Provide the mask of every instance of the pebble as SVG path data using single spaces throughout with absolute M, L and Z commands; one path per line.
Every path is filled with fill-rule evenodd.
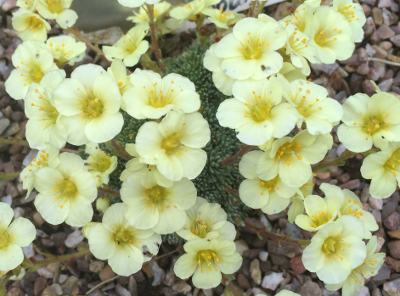
M 22 163 L 22 165 L 26 167 L 27 166 L 31 163 L 36 156 L 37 156 L 38 150 L 34 149 L 30 151 L 25 157 Z
M 265 295 L 269 296 L 270 295 L 265 292 L 257 288 L 253 288 L 252 291 L 253 294 L 258 296 L 259 295 Z
M 37 278 L 34 283 L 34 295 L 42 295 L 43 292 L 47 286 L 47 278 L 41 276 Z
M 95 261 L 91 263 L 90 262 L 89 269 L 90 271 L 97 274 L 97 273 L 101 272 L 104 268 L 105 263 L 102 261 Z
M 1 118 L 0 121 L 0 135 L 7 129 L 10 124 L 10 120 L 7 118 Z
M 387 92 L 391 90 L 393 82 L 393 78 L 391 78 L 386 80 L 385 80 L 378 84 L 378 85 L 382 92 Z
M 126 289 L 119 284 L 118 283 L 115 289 L 116 293 L 120 296 L 131 296 L 131 293 Z
M 301 256 L 297 256 L 299 257 L 292 258 L 290 261 L 290 266 L 293 271 L 298 274 L 301 274 L 305 272 L 306 270 L 301 259 Z
M 368 17 L 371 13 L 371 9 L 368 5 L 364 4 L 362 4 L 362 6 L 365 16 Z
M 20 131 L 20 127 L 18 123 L 16 122 L 12 122 L 9 127 L 6 129 L 2 135 L 2 137 L 7 138 L 14 135 Z
M 242 256 L 244 251 L 249 250 L 249 248 L 247 244 L 244 240 L 238 240 L 234 242 L 236 246 L 236 251 L 238 254 Z
M 395 36 L 395 32 L 388 27 L 387 25 L 383 24 L 378 28 L 377 33 L 381 39 L 387 39 L 391 37 Z
M 55 233 L 50 236 L 50 239 L 53 244 L 52 246 L 58 247 L 63 246 L 65 245 L 66 237 L 67 239 L 67 234 L 63 232 L 57 232 L 59 233 Z
M 398 273 L 399 271 L 400 273 L 400 261 L 388 256 L 386 257 L 385 258 L 385 262 L 393 271 Z
M 262 275 L 259 264 L 259 260 L 258 259 L 254 259 L 250 264 L 250 273 L 251 277 L 254 281 L 256 284 L 260 285 L 262 280 Z
M 381 9 L 380 9 L 376 7 L 375 6 L 372 10 L 372 17 L 375 24 L 379 26 L 383 24 L 383 17 Z
M 44 268 L 39 268 L 37 271 L 38 274 L 46 278 L 53 278 L 54 276 L 53 272 L 48 268 L 46 267 L 42 267 Z
M 341 185 L 340 188 L 343 189 L 347 189 L 351 190 L 359 188 L 360 184 L 360 180 L 359 179 L 355 179 L 355 180 L 348 181 L 347 183 Z
M 388 202 L 383 206 L 382 213 L 382 218 L 385 219 L 396 210 L 399 200 L 400 197 L 398 192 L 396 192 L 387 200 Z
M 31 243 L 26 247 L 22 247 L 22 250 L 24 254 L 27 258 L 30 258 L 34 256 L 35 254 L 35 252 L 33 248 L 33 243 Z
M 354 296 L 370 296 L 370 294 L 369 289 L 365 286 L 361 288 Z
M 394 240 L 388 243 L 388 248 L 390 253 L 392 257 L 396 259 L 400 259 L 400 240 Z
M 322 296 L 322 292 L 318 284 L 309 280 L 299 289 L 298 293 L 302 296 Z
M 329 76 L 333 75 L 331 74 L 340 66 L 336 63 L 330 64 L 312 64 L 311 62 L 311 68 L 315 71 L 317 75 L 321 72 L 322 72 L 328 75 Z
M 390 296 L 396 296 L 400 295 L 400 279 L 396 279 L 396 280 L 389 282 L 384 283 L 383 288 L 384 291 Z
M 115 276 L 116 275 L 112 269 L 108 264 L 103 270 L 99 272 L 99 277 L 101 281 L 105 281 Z
M 385 8 L 383 8 L 382 11 L 383 21 L 384 19 L 384 24 L 388 26 L 392 25 L 394 20 L 393 21 L 393 17 L 390 11 Z
M 278 273 L 274 272 L 264 277 L 262 282 L 261 285 L 264 288 L 272 290 L 275 290 L 280 283 L 284 280 L 283 273 Z
M 161 268 L 159 266 L 155 261 L 150 261 L 149 263 L 151 267 L 151 275 L 152 273 L 154 280 L 153 278 L 152 286 L 156 286 L 160 285 L 163 281 L 165 277 L 165 271 Z
M 387 265 L 384 263 L 380 269 L 378 273 L 375 277 L 372 278 L 372 282 L 376 282 L 379 283 L 381 282 L 389 279 L 391 275 L 391 268 Z
M 372 212 L 372 214 L 374 217 L 378 225 L 381 225 L 382 223 L 381 211 L 374 209 Z
M 189 293 L 191 290 L 191 286 L 184 281 L 182 280 L 172 286 L 172 290 L 176 291 L 180 293 L 185 294 Z
M 400 229 L 395 229 L 397 230 L 389 231 L 387 232 L 389 236 L 393 238 L 400 239 Z
M 387 8 L 391 7 L 392 3 L 391 0 L 379 0 L 378 7 L 383 8 Z
M 79 243 L 83 241 L 84 237 L 81 232 L 81 230 L 76 230 L 68 235 L 65 241 L 65 245 L 69 248 L 76 248 Z
M 400 47 L 400 35 L 395 35 L 397 36 L 394 36 L 390 38 L 391 42 L 393 42 L 396 46 Z
M 6 12 L 16 7 L 17 0 L 7 0 L 3 1 L 0 1 L 1 4 L 2 2 L 2 7 L 1 5 L 2 10 Z
M 12 288 L 8 291 L 6 295 L 9 296 L 24 296 L 25 294 L 21 289 L 17 287 L 14 287 Z M 4 295 L 6 294 L 1 294 Z
M 328 291 L 327 289 L 323 289 L 322 292 L 322 296 L 340 296 L 339 292 L 337 291 Z
M 12 197 L 11 195 L 7 195 L 7 196 L 1 198 L 0 201 L 7 204 L 11 206 L 12 202 Z
M 170 271 L 167 271 L 166 275 L 163 281 L 163 283 L 169 287 L 172 287 L 176 281 L 177 279 L 177 278 L 173 270 L 168 270 Z
M 383 222 L 385 226 L 388 230 L 394 230 L 399 226 L 400 222 L 399 218 L 400 218 L 398 213 L 397 212 L 393 212 L 393 213 L 389 215 L 386 219 L 383 220 Z
M 261 214 L 260 216 L 260 220 L 264 225 L 268 231 L 271 231 L 272 230 L 272 226 L 270 222 L 265 215 Z
M 269 253 L 265 251 L 261 251 L 259 255 L 259 259 L 264 262 L 266 262 L 268 258 L 269 254 Z
M 378 199 L 372 197 L 372 195 L 369 199 L 369 203 L 370 205 L 373 209 L 382 210 L 383 206 L 383 199 Z
M 250 289 L 251 287 L 250 283 L 246 276 L 242 274 L 239 274 L 237 278 L 237 279 L 239 286 L 245 290 Z

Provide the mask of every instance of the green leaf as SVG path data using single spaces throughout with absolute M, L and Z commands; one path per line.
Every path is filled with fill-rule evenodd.
M 4 288 L 0 287 L 0 296 L 7 296 L 7 292 Z

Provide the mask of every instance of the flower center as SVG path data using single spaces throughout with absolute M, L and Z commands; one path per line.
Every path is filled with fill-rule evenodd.
M 47 128 L 55 124 L 59 114 L 55 107 L 52 106 L 49 100 L 45 91 L 41 92 L 37 89 L 35 91 L 38 95 L 39 100 L 40 98 L 40 104 L 36 104 L 32 103 L 31 106 L 38 108 L 42 113 L 39 120 L 42 121 L 47 121 Z
M 248 37 L 243 45 L 243 42 L 242 45 L 242 55 L 247 59 L 259 59 L 261 56 L 263 52 L 266 47 L 270 46 L 270 43 L 268 42 L 265 43 L 261 41 L 258 37 L 252 37 L 250 32 L 247 33 Z
M 247 115 L 245 115 L 245 117 L 249 117 L 253 119 L 256 122 L 262 122 L 270 119 L 270 113 L 272 105 L 267 102 L 261 95 L 256 95 L 255 91 L 252 91 L 253 95 L 253 99 L 252 97 L 245 105 L 247 106 L 248 110 Z
M 305 44 L 307 42 L 307 38 L 303 38 L 301 39 L 296 37 L 298 29 L 299 28 L 295 28 L 295 30 L 289 37 L 289 43 L 291 48 L 294 52 L 298 52 L 305 48 L 309 47 L 307 46 L 309 45 Z
M 302 156 L 297 153 L 301 151 L 302 145 L 298 144 L 296 146 L 295 142 L 290 142 L 292 143 L 287 143 L 281 146 L 276 153 L 276 156 L 280 161 L 281 159 L 285 161 L 287 165 L 290 165 L 290 161 L 294 160 L 294 156 L 297 157 L 297 160 L 302 160 Z
M 400 149 L 399 149 L 395 151 L 394 151 L 389 159 L 385 162 L 384 167 L 391 172 L 394 176 L 395 177 L 397 177 L 397 173 L 399 173 L 400 171 Z
M 10 244 L 10 239 L 7 229 L 3 231 L 0 231 L 0 250 L 1 250 L 9 246 Z
M 319 102 L 320 101 L 317 97 L 313 100 L 309 100 L 307 97 L 311 94 L 311 90 L 307 89 L 305 93 L 306 94 L 302 93 L 303 89 L 300 87 L 298 88 L 298 92 L 296 95 L 292 100 L 297 106 L 297 109 L 298 113 L 304 117 L 307 117 L 319 110 L 322 110 L 322 107 L 315 107 L 315 104 Z
M 48 3 L 48 8 L 52 13 L 59 14 L 62 12 L 63 12 L 64 8 L 63 0 L 49 0 Z
M 26 26 L 34 32 L 36 32 L 37 29 L 42 29 L 43 25 L 42 20 L 41 20 L 35 16 L 30 16 L 32 17 L 28 17 L 26 21 Z
M 165 94 L 164 94 L 160 88 L 157 88 L 157 83 L 154 83 L 154 89 L 147 90 L 145 86 L 143 87 L 147 93 L 148 95 L 149 101 L 149 105 L 155 108 L 160 108 L 164 107 L 169 104 L 173 103 L 174 98 L 180 93 L 175 91 L 172 87 L 175 81 L 171 81 L 169 88 Z
M 368 115 L 364 117 L 362 125 L 363 125 L 363 130 L 368 134 L 372 136 L 376 133 L 377 133 L 383 130 L 388 132 L 388 128 L 391 124 L 390 122 L 386 122 L 385 119 L 389 116 L 388 112 L 385 116 L 380 114 L 375 116 L 368 116 Z M 357 125 L 356 121 L 355 123 L 354 121 L 353 125 Z M 368 136 L 367 135 L 366 140 L 368 140 Z
M 129 54 L 131 54 L 135 52 L 137 48 L 136 41 L 134 37 L 129 33 L 127 33 L 127 34 L 123 36 L 123 44 L 125 51 Z
M 262 190 L 260 193 L 260 195 L 264 195 L 264 192 L 267 190 L 271 192 L 273 190 L 280 190 L 280 189 L 277 185 L 279 176 L 275 177 L 275 178 L 268 181 L 266 181 L 260 180 L 261 185 L 263 189 Z
M 345 252 L 346 249 L 351 248 L 351 244 L 345 244 L 341 238 L 341 233 L 340 233 L 335 236 L 329 237 L 325 240 L 322 246 L 322 251 L 325 253 L 325 257 L 324 261 L 327 262 L 331 259 L 337 260 L 338 259 L 343 260 L 343 254 L 339 254 Z
M 111 164 L 110 157 L 104 152 L 100 151 L 96 152 L 95 155 L 94 155 L 88 159 L 89 165 L 90 165 L 90 169 L 95 171 L 104 172 L 108 170 Z
M 338 34 L 336 33 L 337 31 L 340 35 L 342 32 L 342 30 L 337 30 L 337 28 L 335 28 L 333 32 L 325 32 L 322 30 L 319 32 L 315 34 L 314 39 L 315 43 L 319 45 L 320 47 L 324 47 L 329 46 L 329 43 L 337 41 L 337 39 L 335 36 Z
M 346 18 L 350 23 L 355 20 L 358 21 L 359 21 L 359 18 L 355 18 L 355 13 L 354 8 L 355 10 L 356 6 L 349 5 L 347 6 L 342 7 L 337 11 L 339 12 L 346 17 Z
M 112 229 L 114 233 L 114 242 L 115 240 L 118 244 L 125 243 L 130 244 L 135 241 L 134 232 L 132 228 L 129 227 L 127 228 L 126 229 L 121 227 L 122 228 L 120 228 L 116 230 L 114 228 Z M 140 241 L 136 241 L 138 243 L 140 243 Z
M 63 199 L 65 199 L 64 200 L 63 204 L 58 207 L 63 210 L 63 207 L 68 200 L 72 200 L 77 196 L 78 192 L 77 188 L 74 182 L 72 177 L 68 178 L 62 179 L 58 179 L 59 181 L 58 187 L 53 188 L 53 192 L 57 194 L 57 196 L 55 196 L 54 200 Z
M 213 250 L 203 250 L 197 253 L 197 262 L 201 269 L 201 273 L 205 272 L 204 271 L 204 268 L 210 272 L 212 267 L 215 271 L 218 271 L 217 267 L 216 269 L 216 264 L 220 263 L 220 261 L 216 254 Z
M 20 74 L 24 79 L 26 83 L 24 83 L 24 87 L 33 82 L 40 83 L 44 75 L 43 71 L 42 71 L 41 67 L 34 62 L 33 61 L 29 64 L 30 63 L 25 63 L 21 61 L 21 65 L 16 67 L 18 69 L 24 72 Z
M 364 214 L 359 210 L 363 208 L 363 206 L 359 204 L 357 200 L 354 200 L 348 199 L 342 207 L 341 209 L 341 213 L 342 215 L 346 215 L 350 214 L 356 217 L 356 218 L 360 218 Z
M 81 100 L 81 105 L 82 115 L 86 116 L 89 120 L 90 120 L 97 117 L 102 115 L 104 111 L 104 106 L 102 100 L 95 96 L 91 90 L 87 89 L 86 93 L 82 91 L 78 87 L 78 91 L 80 91 L 84 98 L 84 100 Z
M 193 221 L 191 226 L 190 229 L 192 233 L 201 238 L 205 238 L 207 233 L 208 233 L 210 228 L 211 228 L 211 224 L 212 224 L 215 222 L 211 220 L 210 222 L 202 221 L 198 218 Z
M 321 211 L 319 215 L 318 216 L 314 216 L 312 219 L 314 222 L 312 226 L 315 228 L 316 228 L 327 223 L 332 217 L 325 212 L 326 211 Z
M 144 193 L 145 195 L 145 200 L 147 200 L 149 208 L 154 208 L 154 209 L 158 208 L 162 212 L 164 211 L 164 207 L 168 209 L 171 205 L 176 208 L 178 208 L 169 200 L 168 195 L 169 192 L 168 189 L 160 186 L 156 185 L 153 187 L 148 186 L 150 185 L 146 185 L 146 188 Z

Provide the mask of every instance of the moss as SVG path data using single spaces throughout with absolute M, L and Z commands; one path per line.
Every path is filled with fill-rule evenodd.
M 225 189 L 238 189 L 240 183 L 243 179 L 238 171 L 238 163 L 223 167 L 220 166 L 220 162 L 238 152 L 241 148 L 241 144 L 237 138 L 234 131 L 220 126 L 216 117 L 216 112 L 220 103 L 228 97 L 219 92 L 215 87 L 212 81 L 211 73 L 203 67 L 203 59 L 205 51 L 209 48 L 209 44 L 203 45 L 197 42 L 192 45 L 188 50 L 177 57 L 164 59 L 167 70 L 165 74 L 176 73 L 186 77 L 194 83 L 201 99 L 201 112 L 210 125 L 211 133 L 211 142 L 203 149 L 207 152 L 208 158 L 207 163 L 202 173 L 193 181 L 198 191 L 198 195 L 204 197 L 210 202 L 215 202 L 220 204 L 228 214 L 228 219 L 236 224 L 240 224 L 247 214 L 248 208 L 242 203 L 238 197 L 228 193 Z M 123 131 L 115 138 L 124 144 L 134 142 L 138 130 L 145 120 L 136 120 L 123 112 L 125 123 Z M 125 161 L 119 158 L 119 165 L 117 170 L 111 175 L 110 186 L 114 189 L 119 189 L 121 185 L 118 177 L 124 168 Z M 165 236 L 164 239 L 170 243 L 176 243 L 182 241 L 174 234 Z

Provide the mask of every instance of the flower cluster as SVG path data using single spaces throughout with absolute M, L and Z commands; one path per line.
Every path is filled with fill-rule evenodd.
M 224 274 L 233 274 L 241 267 L 242 259 L 235 247 L 236 230 L 231 218 L 219 204 L 199 196 L 197 179 L 209 163 L 206 152 L 214 146 L 210 127 L 217 125 L 231 129 L 247 153 L 240 153 L 239 172 L 244 177 L 238 189 L 239 198 L 245 205 L 271 215 L 287 210 L 288 220 L 314 235 L 301 256 L 307 271 L 315 272 L 331 291 L 342 289 L 344 296 L 354 295 L 382 266 L 385 255 L 377 252 L 377 238 L 372 234 L 379 228 L 373 215 L 363 208 L 361 201 L 352 191 L 325 183 L 319 186 L 325 197 L 313 194 L 315 172 L 320 171 L 324 158 L 333 145 L 332 128 L 342 122 L 337 131 L 338 138 L 349 151 L 367 154 L 361 168 L 362 177 L 371 179 L 370 194 L 377 198 L 388 198 L 400 183 L 400 120 L 396 116 L 400 111 L 400 104 L 396 96 L 379 91 L 371 97 L 361 93 L 351 96 L 343 105 L 329 97 L 326 89 L 306 78 L 311 72 L 309 63 L 331 63 L 349 58 L 358 42 L 363 40 L 362 27 L 366 20 L 361 6 L 349 0 L 334 0 L 332 6 L 321 6 L 319 1 L 306 1 L 280 22 L 264 14 L 253 17 L 210 7 L 220 0 L 197 0 L 178 6 L 156 0 L 117 0 L 122 6 L 137 8 L 129 18 L 135 25 L 112 46 L 92 47 L 105 62 L 110 61 L 109 68 L 89 63 L 68 69 L 82 60 L 87 50 L 85 43 L 68 36 L 46 37 L 51 27 L 46 19 L 84 39 L 78 32 L 71 29 L 78 15 L 70 9 L 71 0 L 19 1 L 19 8 L 11 21 L 23 42 L 16 49 L 11 61 L 15 67 L 5 84 L 7 92 L 16 100 L 23 99 L 27 118 L 26 139 L 31 147 L 39 150 L 36 157 L 20 174 L 28 198 L 34 188 L 38 193 L 33 203 L 45 221 L 53 225 L 65 223 L 73 227 L 83 227 L 82 232 L 88 240 L 90 252 L 100 260 L 107 260 L 114 272 L 122 276 L 131 276 L 158 253 L 164 235 L 175 234 L 185 241 L 183 248 L 185 252 L 175 263 L 174 272 L 182 279 L 192 278 L 193 285 L 201 289 L 212 289 L 220 284 Z M 170 32 L 186 20 L 196 22 L 198 38 L 203 41 L 207 36 L 206 18 L 218 28 L 212 37 L 216 42 L 206 51 L 203 64 L 212 73 L 212 79 L 217 89 L 231 98 L 210 103 L 199 96 L 206 90 L 196 89 L 195 81 L 166 69 L 157 44 L 161 35 Z M 34 225 L 24 218 L 13 219 L 11 207 L 0 202 L 0 277 L 24 262 L 22 249 L 35 239 Z M 124 145 L 117 141 L 127 118 L 138 124 L 137 130 Z M 114 172 L 123 165 L 118 156 L 128 161 L 118 179 L 122 182 L 119 192 L 113 190 Z M 204 107 L 213 103 L 217 114 L 211 118 Z M 299 295 L 283 289 L 278 296 Z M 67 145 L 84 146 L 78 151 L 71 151 Z M 150 47 L 156 58 L 156 63 L 148 54 Z M 102 215 L 94 215 L 93 202 Z M 141 62 L 143 68 L 127 69 Z

